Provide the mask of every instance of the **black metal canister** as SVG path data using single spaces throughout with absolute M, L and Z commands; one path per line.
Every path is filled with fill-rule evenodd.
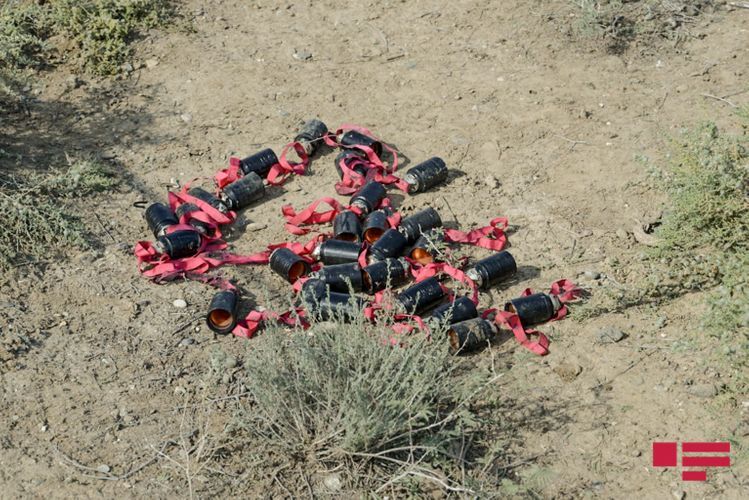
M 478 311 L 475 305 L 471 299 L 465 296 L 457 297 L 454 301 L 442 305 L 436 308 L 432 313 L 429 319 L 433 325 L 444 326 L 450 325 L 474 318 L 478 317 Z
M 444 161 L 438 157 L 434 157 L 409 169 L 406 173 L 403 178 L 409 186 L 408 189 L 409 193 L 414 193 L 423 192 L 445 181 L 448 175 L 448 170 Z
M 480 318 L 473 318 L 451 325 L 448 331 L 448 337 L 450 345 L 450 349 L 452 353 L 465 353 L 479 350 L 484 347 L 488 346 L 489 342 L 495 337 L 498 332 L 498 327 L 491 321 Z
M 321 140 L 328 132 L 327 126 L 321 121 L 317 119 L 312 119 L 304 123 L 300 131 L 294 139 L 294 142 L 299 142 L 305 150 L 306 153 L 310 156 L 314 155 L 321 144 Z
M 186 230 L 172 232 L 159 237 L 155 244 L 155 249 L 159 252 L 167 255 L 172 259 L 177 259 L 196 255 L 200 249 L 202 241 L 200 233 L 196 231 Z
M 439 282 L 435 277 L 431 277 L 413 285 L 396 296 L 396 300 L 401 306 L 404 313 L 411 314 L 419 314 L 440 302 L 444 298 L 446 293 Z
M 559 298 L 555 295 L 543 293 L 536 293 L 528 296 L 512 299 L 504 305 L 504 310 L 517 314 L 522 324 L 526 326 L 542 323 L 551 319 L 562 306 Z
M 200 208 L 196 205 L 192 203 L 184 203 L 179 205 L 175 211 L 177 217 L 180 219 L 185 215 L 194 212 L 201 212 Z M 192 226 L 198 231 L 202 234 L 208 234 L 210 227 L 202 221 L 195 219 L 190 219 L 187 223 Z
M 351 322 L 361 315 L 363 309 L 368 303 L 365 299 L 345 293 L 333 292 L 328 290 L 324 282 L 318 279 L 311 279 L 304 283 L 301 294 L 304 306 L 308 313 L 313 319 L 325 321 L 332 320 L 340 320 L 346 322 Z
M 418 239 L 421 234 L 437 227 L 442 227 L 442 221 L 437 211 L 430 207 L 409 216 L 402 220 L 398 229 L 407 239 L 409 243 L 413 243 Z
M 236 210 L 244 208 L 248 206 L 253 202 L 263 197 L 265 193 L 265 187 L 261 178 L 254 172 L 250 172 L 232 183 L 224 187 L 221 194 L 221 199 L 229 209 Z
M 335 239 L 352 242 L 360 242 L 361 238 L 362 228 L 359 218 L 353 211 L 345 210 L 337 214 L 333 222 L 333 234 Z
M 365 153 L 360 150 L 352 149 L 343 149 L 336 157 L 334 161 L 335 167 L 340 179 L 343 177 L 343 171 L 341 167 L 341 161 L 348 167 L 353 169 L 357 173 L 362 176 L 366 176 L 367 169 L 364 165 L 360 164 L 350 167 L 349 164 L 355 159 L 361 159 L 366 160 L 367 158 Z
M 363 286 L 362 271 L 361 267 L 355 262 L 340 264 L 326 266 L 309 276 L 312 278 L 321 280 L 329 287 L 331 291 L 345 293 L 361 291 Z
M 387 288 L 395 288 L 407 282 L 409 278 L 409 264 L 405 259 L 401 258 L 395 259 L 391 258 L 376 262 L 367 266 L 362 269 L 363 289 L 367 294 L 373 294 Z
M 466 271 L 466 275 L 478 285 L 480 289 L 485 290 L 504 280 L 508 279 L 516 273 L 517 269 L 516 261 L 510 253 L 505 251 L 494 254 L 479 261 L 471 268 Z
M 216 293 L 211 301 L 206 318 L 207 325 L 213 331 L 219 334 L 228 334 L 233 330 L 237 323 L 237 317 L 236 312 L 237 308 L 238 296 L 236 290 L 223 290 Z
M 342 135 L 339 141 L 339 143 L 346 146 L 361 145 L 369 147 L 373 150 L 378 157 L 382 155 L 382 144 L 375 139 L 360 132 L 353 130 L 349 130 Z
M 340 264 L 357 261 L 361 252 L 361 245 L 358 243 L 332 239 L 323 242 L 316 247 L 311 256 L 326 265 Z
M 270 256 L 269 262 L 271 269 L 290 283 L 294 283 L 298 279 L 311 271 L 309 263 L 290 250 L 282 247 L 274 250 Z
M 395 229 L 389 229 L 383 233 L 381 237 L 370 247 L 368 259 L 369 264 L 389 258 L 393 258 L 401 256 L 408 245 L 408 242 L 405 236 Z
M 188 190 L 187 194 L 206 203 L 217 210 L 222 213 L 227 213 L 228 209 L 226 205 L 218 198 L 204 189 L 197 187 Z
M 167 228 L 171 226 L 179 223 L 177 216 L 172 211 L 169 206 L 162 203 L 152 203 L 145 211 L 144 215 L 148 226 L 156 238 L 157 237 L 164 235 Z
M 350 201 L 350 205 L 359 208 L 365 216 L 366 215 L 376 210 L 386 195 L 386 191 L 384 187 L 381 183 L 374 181 L 370 181 L 357 191 L 352 197 Z
M 272 149 L 267 148 L 240 160 L 240 168 L 245 175 L 254 172 L 259 176 L 264 179 L 273 166 L 278 163 L 278 158 Z
M 388 219 L 388 214 L 386 210 L 382 209 L 371 212 L 365 219 L 362 232 L 363 239 L 372 246 L 390 227 Z
M 439 252 L 436 247 L 437 244 L 444 241 L 444 233 L 437 230 L 431 230 L 426 233 L 423 233 L 409 251 L 409 256 L 414 260 L 420 264 L 425 265 L 439 260 Z

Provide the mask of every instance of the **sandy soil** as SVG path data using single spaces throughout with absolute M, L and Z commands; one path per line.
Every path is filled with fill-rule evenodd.
M 226 165 L 228 156 L 288 143 L 301 120 L 317 115 L 332 127 L 346 121 L 370 127 L 415 162 L 439 154 L 458 172 L 445 187 L 403 201 L 406 210 L 430 204 L 465 227 L 484 224 L 494 216 L 510 217 L 512 253 L 526 269 L 519 284 L 484 295 L 481 306 L 489 307 L 529 286 L 541 289 L 562 276 L 578 280 L 592 291 L 627 281 L 626 266 L 643 250 L 630 233 L 636 220 L 649 220 L 662 206 L 663 196 L 650 188 L 639 156 L 657 157 L 680 127 L 709 119 L 731 127 L 731 107 L 701 94 L 724 95 L 745 89 L 749 65 L 749 11 L 721 12 L 693 27 L 697 36 L 675 48 L 668 43 L 615 56 L 569 40 L 568 2 L 297 2 L 287 3 L 188 0 L 184 9 L 193 29 L 155 32 L 138 45 L 134 73 L 116 81 L 99 81 L 83 76 L 80 88 L 69 85 L 69 67 L 45 75 L 29 116 L 12 117 L 2 125 L 12 151 L 25 155 L 18 172 L 33 174 L 34 158 L 96 151 L 121 168 L 126 182 L 118 192 L 80 205 L 101 248 L 15 269 L 0 280 L 1 369 L 0 480 L 4 497 L 186 496 L 181 447 L 168 445 L 185 425 L 185 408 L 205 399 L 212 350 L 220 348 L 239 359 L 252 355 L 252 341 L 214 337 L 200 321 L 211 295 L 201 283 L 152 284 L 139 276 L 130 248 L 148 233 L 135 201 L 163 199 L 172 180 L 209 176 Z M 546 472 L 537 489 L 547 497 L 740 498 L 747 489 L 748 458 L 736 456 L 730 470 L 712 470 L 706 483 L 682 483 L 677 470 L 652 469 L 650 447 L 653 440 L 746 440 L 748 409 L 717 404 L 714 394 L 731 374 L 703 365 L 704 353 L 716 347 L 699 337 L 700 296 L 694 294 L 659 309 L 645 307 L 583 321 L 574 317 L 544 327 L 553 339 L 551 355 L 539 359 L 510 342 L 482 356 L 502 362 L 508 371 L 496 388 L 515 402 L 512 417 L 519 422 L 517 457 Z M 286 240 L 279 207 L 288 202 L 299 208 L 323 194 L 332 196 L 336 177 L 330 153 L 243 217 L 268 227 L 251 231 L 238 230 L 232 243 L 241 254 L 262 250 L 267 242 Z M 191 487 L 198 493 L 258 494 L 266 488 L 202 470 Z M 266 268 L 248 267 L 224 271 L 259 292 L 286 293 Z M 627 334 L 616 344 L 599 343 L 598 331 L 610 325 Z M 218 401 L 212 426 L 220 426 L 223 401 Z M 233 366 L 219 376 L 230 387 Z M 186 310 L 171 305 L 178 297 L 188 302 Z M 604 275 L 597 281 L 584 276 L 585 270 Z M 241 478 L 243 470 L 234 463 L 230 472 Z M 745 104 L 746 93 L 732 99 Z M 94 479 L 105 474 L 121 480 Z

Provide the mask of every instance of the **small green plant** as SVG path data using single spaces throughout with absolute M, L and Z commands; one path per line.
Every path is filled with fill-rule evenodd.
M 446 342 L 429 341 L 421 335 L 397 336 L 391 331 L 364 323 L 346 324 L 323 321 L 307 331 L 297 330 L 290 334 L 279 328 L 272 328 L 253 343 L 245 364 L 246 376 L 240 381 L 250 394 L 252 403 L 236 417 L 235 435 L 242 436 L 271 463 L 283 461 L 293 470 L 304 470 L 307 475 L 333 469 L 341 470 L 346 490 L 390 492 L 389 488 L 417 490 L 429 487 L 467 493 L 480 491 L 482 480 L 474 478 L 470 487 L 464 475 L 472 472 L 470 461 L 482 426 L 498 423 L 491 419 L 481 423 L 472 411 L 472 405 L 491 379 L 490 374 L 464 369 L 459 359 L 449 355 Z
M 23 1 L 8 2 L 0 8 L 0 69 L 17 69 L 42 66 L 48 63 L 55 49 L 77 60 L 90 72 L 97 75 L 108 75 L 117 73 L 131 53 L 130 43 L 140 34 L 149 29 L 161 25 L 172 13 L 170 0 L 52 0 L 42 4 Z M 71 43 L 61 43 L 56 47 L 51 42 L 53 35 Z
M 88 70 L 95 74 L 104 75 L 117 73 L 131 52 L 129 44 L 139 33 L 159 25 L 166 19 L 169 13 L 169 3 L 165 0 L 59 0 L 54 2 L 53 17 L 56 30 L 69 36 L 76 44 L 80 50 L 79 56 Z
M 747 372 L 749 368 L 749 137 L 721 134 L 714 124 L 710 123 L 686 132 L 672 142 L 671 152 L 661 169 L 653 169 L 658 185 L 669 193 L 670 203 L 654 233 L 658 245 L 641 259 L 628 265 L 629 276 L 626 284 L 613 283 L 595 294 L 590 301 L 576 312 L 582 317 L 623 310 L 633 306 L 652 305 L 696 291 L 707 291 L 707 310 L 702 320 L 704 330 L 720 343 L 721 348 L 712 350 L 715 360 L 732 374 L 732 388 L 725 393 L 737 394 L 749 387 Z M 746 120 L 746 115 L 738 113 L 740 120 Z
M 602 41 L 607 51 L 618 54 L 624 52 L 635 40 L 641 40 L 651 47 L 658 39 L 678 41 L 689 36 L 689 27 L 706 8 L 711 8 L 712 1 L 694 2 L 687 0 L 574 0 L 574 6 L 577 12 L 577 22 L 573 29 L 576 35 L 582 39 L 594 39 L 597 43 Z
M 20 181 L 13 178 L 0 178 L 0 209 L 6 216 L 4 224 L 0 226 L 0 268 L 7 269 L 22 258 L 46 258 L 54 251 L 72 246 L 85 248 L 88 244 L 79 218 L 73 215 L 66 203 L 67 199 L 83 196 L 113 188 L 118 181 L 106 167 L 92 160 L 84 160 L 77 162 L 73 162 L 68 169 L 40 180 L 34 183 Z

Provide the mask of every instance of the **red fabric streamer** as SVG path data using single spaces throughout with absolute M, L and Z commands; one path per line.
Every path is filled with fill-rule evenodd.
M 456 243 L 465 243 L 496 251 L 502 250 L 507 245 L 507 239 L 505 234 L 505 230 L 508 226 L 508 219 L 501 216 L 490 221 L 488 226 L 472 230 L 466 233 L 455 229 L 445 229 L 445 237 L 447 242 Z
M 304 175 L 306 168 L 309 164 L 309 158 L 302 144 L 298 142 L 292 142 L 285 146 L 279 158 L 279 162 L 271 168 L 266 179 L 269 185 L 282 185 L 288 178 L 291 174 Z M 286 158 L 287 154 L 293 148 L 301 160 L 299 163 L 291 162 Z

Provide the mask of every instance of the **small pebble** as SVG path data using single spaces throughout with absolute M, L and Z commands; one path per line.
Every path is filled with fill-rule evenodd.
M 611 343 L 616 343 L 622 340 L 625 336 L 623 331 L 615 327 L 607 326 L 598 331 L 598 338 L 599 342 L 604 344 Z
M 158 59 L 152 58 L 145 61 L 145 63 L 146 67 L 149 69 L 156 67 L 159 63 Z
M 182 309 L 187 307 L 187 303 L 185 300 L 181 299 L 177 299 L 173 301 L 173 306 L 177 308 Z
M 252 232 L 262 230 L 266 228 L 268 224 L 262 223 L 254 222 L 246 225 L 245 228 L 248 231 Z
M 596 271 L 588 270 L 587 270 L 583 273 L 585 277 L 590 279 L 597 280 L 601 278 L 601 273 Z
M 192 115 L 188 113 L 184 113 L 180 115 L 181 120 L 186 123 L 190 123 L 192 120 Z
M 310 60 L 312 59 L 312 55 L 309 51 L 303 50 L 299 51 L 295 51 L 293 55 L 294 58 L 301 61 L 305 61 Z
M 662 328 L 666 326 L 668 319 L 664 316 L 660 316 L 656 319 L 655 324 L 656 328 Z
M 328 475 L 323 479 L 323 483 L 328 490 L 333 491 L 340 491 L 342 487 L 342 482 L 340 474 L 334 473 Z
M 616 230 L 616 234 L 619 238 L 624 239 L 629 239 L 629 233 L 625 230 L 620 228 Z
M 191 345 L 195 343 L 195 340 L 191 338 L 183 338 L 179 345 L 182 346 L 187 346 Z
M 487 186 L 487 187 L 491 189 L 495 189 L 498 187 L 499 183 L 497 179 L 492 175 L 490 175 L 485 178 L 484 182 Z
M 104 464 L 102 464 L 97 467 L 96 466 L 96 471 L 104 474 L 109 473 L 111 469 L 108 465 Z
M 689 387 L 687 392 L 692 395 L 697 397 L 704 398 L 711 398 L 717 395 L 718 391 L 717 387 L 712 384 L 697 384 Z

